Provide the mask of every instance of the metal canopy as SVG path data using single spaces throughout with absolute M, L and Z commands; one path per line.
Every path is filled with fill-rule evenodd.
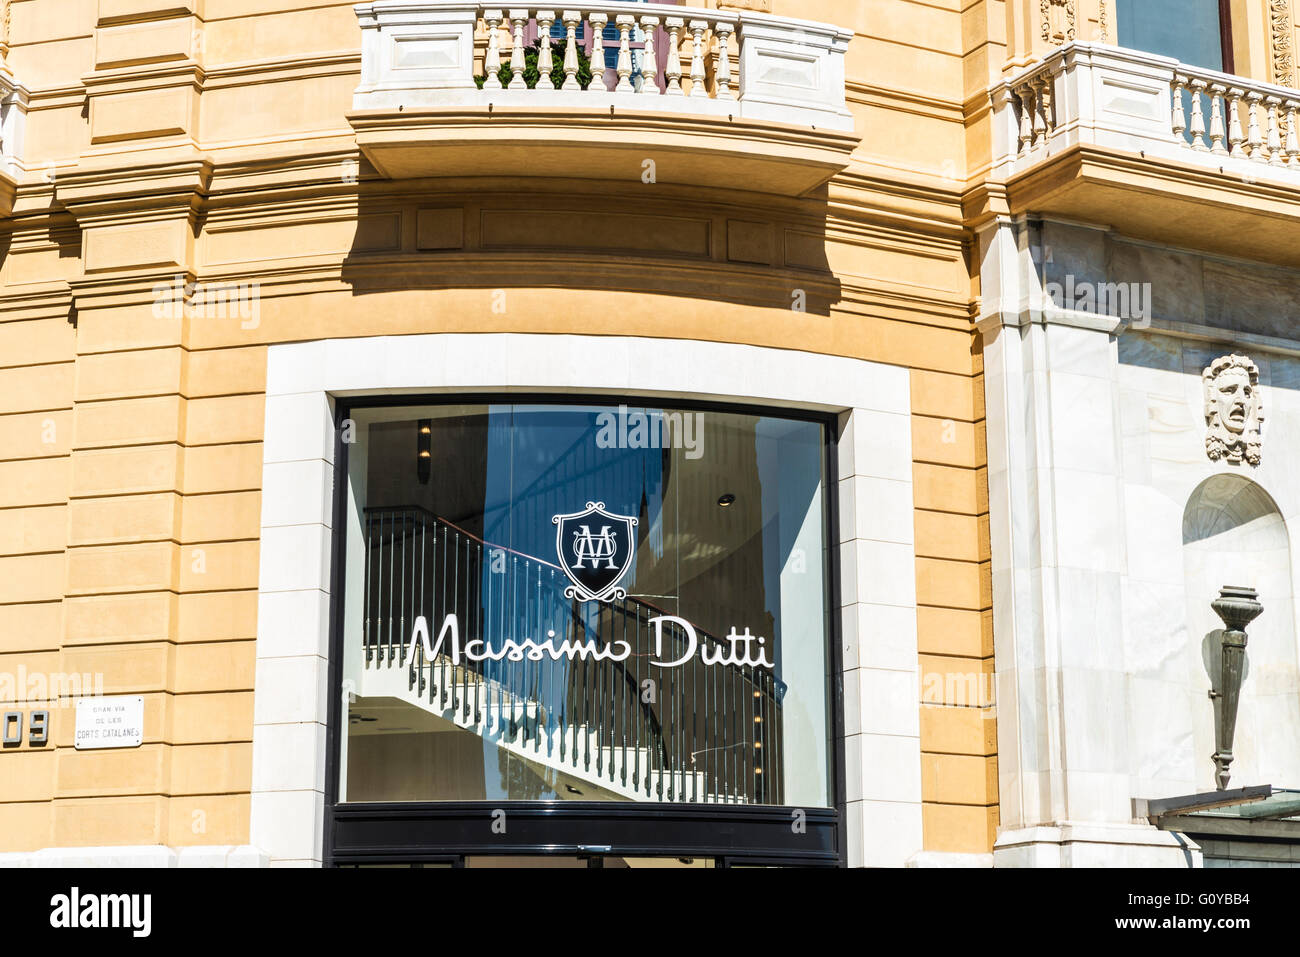
M 1139 806 L 1139 816 L 1147 817 L 1156 823 L 1156 818 L 1173 813 L 1185 814 L 1223 808 L 1240 806 L 1244 804 L 1268 799 L 1273 790 L 1270 784 L 1229 790 L 1219 790 L 1177 797 L 1139 801 L 1139 805 L 1146 803 L 1145 814 Z
M 1276 788 L 1269 785 L 1257 786 L 1136 802 L 1138 813 L 1163 830 L 1226 836 L 1300 840 L 1300 789 Z

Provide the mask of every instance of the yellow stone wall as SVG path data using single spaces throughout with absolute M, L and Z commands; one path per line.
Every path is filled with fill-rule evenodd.
M 12 0 L 7 63 L 32 93 L 23 172 L 0 251 L 0 672 L 102 672 L 105 692 L 145 695 L 148 735 L 140 750 L 75 752 L 71 709 L 54 711 L 51 746 L 0 752 L 0 842 L 6 850 L 93 844 L 240 844 L 248 841 L 262 432 L 267 344 L 305 339 L 444 331 L 572 332 L 694 338 L 816 351 L 896 364 L 911 369 L 924 835 L 927 850 L 989 852 L 998 824 L 987 491 L 981 350 L 971 321 L 979 291 L 971 230 L 998 211 L 997 185 L 984 183 L 990 159 L 987 85 L 1045 50 L 1037 0 L 771 0 L 772 12 L 837 22 L 857 31 L 847 55 L 848 98 L 862 141 L 849 168 L 814 198 L 792 199 L 618 180 L 383 181 L 363 162 L 347 119 L 361 59 L 353 5 L 277 0 Z M 168 316 L 154 288 L 179 274 L 202 283 L 259 282 L 257 319 Z M 1243 3 L 1242 73 L 1264 77 L 1270 69 L 1264 5 Z M 1078 35 L 1091 40 L 1100 28 L 1099 0 L 1078 0 Z M 789 309 L 795 289 L 807 293 L 807 312 Z

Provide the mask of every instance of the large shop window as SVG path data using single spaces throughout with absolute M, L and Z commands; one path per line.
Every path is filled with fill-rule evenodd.
M 343 719 L 338 756 L 340 802 L 625 801 L 831 807 L 834 798 L 828 602 L 827 435 L 823 422 L 732 411 L 536 403 L 353 407 L 354 439 L 349 445 L 342 642 Z

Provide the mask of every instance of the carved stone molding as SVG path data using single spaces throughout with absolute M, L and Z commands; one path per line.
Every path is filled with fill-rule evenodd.
M 1255 363 L 1246 356 L 1233 354 L 1216 359 L 1202 373 L 1207 431 L 1205 452 L 1212 461 L 1223 459 L 1232 464 L 1240 464 L 1244 461 L 1253 466 L 1260 465 L 1262 440 L 1263 404 L 1258 385 L 1259 372 Z
M 1271 34 L 1271 57 L 1274 82 L 1281 85 L 1294 86 L 1296 82 L 1293 46 L 1293 26 L 1290 5 L 1291 0 L 1269 0 L 1269 11 Z
M 1076 39 L 1076 0 L 1040 0 L 1041 25 L 1042 39 L 1049 43 L 1058 45 Z
M 1099 38 L 1100 42 L 1105 43 L 1111 43 L 1109 32 L 1109 4 L 1108 0 L 1099 0 L 1098 26 Z

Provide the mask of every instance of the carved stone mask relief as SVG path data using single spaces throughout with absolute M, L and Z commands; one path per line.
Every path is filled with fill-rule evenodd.
M 1205 398 L 1205 412 L 1207 427 L 1206 450 L 1210 460 L 1226 459 L 1229 463 L 1238 464 L 1244 461 L 1255 467 L 1260 461 L 1263 409 L 1258 384 L 1258 367 L 1247 356 L 1229 355 L 1215 360 L 1202 374 Z

